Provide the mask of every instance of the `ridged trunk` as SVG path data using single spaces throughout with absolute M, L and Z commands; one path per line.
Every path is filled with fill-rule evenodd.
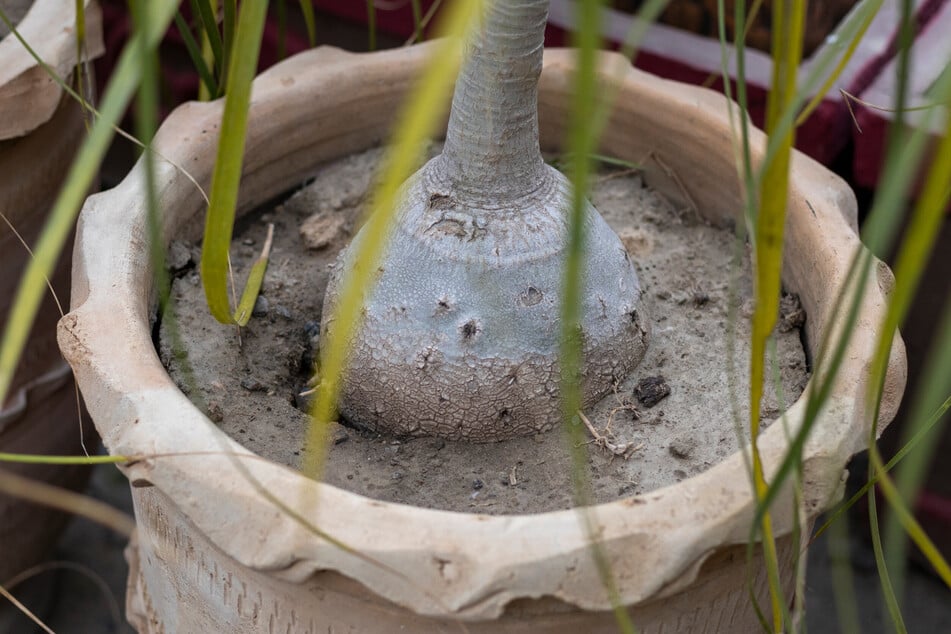
M 456 190 L 479 199 L 491 197 L 505 199 L 521 197 L 534 191 L 543 180 L 544 162 L 539 151 L 537 105 L 537 83 L 541 72 L 544 43 L 544 32 L 548 11 L 548 0 L 532 0 L 524 2 L 495 2 L 486 17 L 484 25 L 471 40 L 467 52 L 468 60 L 457 79 L 443 155 Z

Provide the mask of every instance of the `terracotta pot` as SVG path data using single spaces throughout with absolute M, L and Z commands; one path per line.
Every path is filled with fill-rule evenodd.
M 86 129 L 82 109 L 52 81 L 11 34 L 0 41 L 0 209 L 28 244 L 34 245 Z M 33 454 L 75 454 L 81 451 L 77 397 L 70 369 L 62 359 L 55 343 L 56 325 L 60 315 L 53 297 L 45 296 L 6 401 L 0 405 L 0 451 Z M 48 553 L 66 519 L 65 515 L 0 494 L 0 584 L 39 561 Z M 69 78 L 77 61 L 75 38 L 71 29 L 75 16 L 73 0 L 36 0 L 18 26 L 23 36 L 47 62 L 63 76 Z M 0 225 L 0 329 L 4 329 L 10 307 L 29 255 L 5 222 Z M 79 489 L 87 481 L 85 468 L 45 465 L 1 465 L 6 469 L 55 485 Z M 93 2 L 86 2 L 87 41 L 85 62 L 102 52 L 98 6 Z M 64 306 L 68 303 L 70 250 L 63 255 L 50 280 Z M 92 451 L 97 443 L 90 425 L 86 430 L 87 445 Z
M 173 384 L 156 354 L 151 336 L 154 296 L 147 243 L 142 165 L 138 165 L 116 189 L 89 198 L 81 216 L 75 248 L 72 311 L 61 321 L 59 339 L 109 451 L 143 457 L 123 468 L 132 485 L 139 535 L 127 552 L 132 565 L 127 605 L 129 618 L 142 631 L 270 631 L 435 632 L 464 630 L 473 632 L 614 631 L 615 625 L 576 511 L 494 516 L 447 512 L 377 501 L 307 479 L 291 469 L 258 458 L 218 430 Z M 744 548 L 754 507 L 742 454 L 737 453 L 706 472 L 672 486 L 591 509 L 615 574 L 618 593 L 642 631 L 758 631 L 745 586 Z M 430 48 L 424 46 L 359 56 L 325 48 L 295 56 L 256 79 L 239 209 L 242 213 L 297 185 L 322 162 L 373 146 L 387 137 L 392 118 Z M 712 92 L 663 80 L 632 69 L 622 57 L 604 55 L 600 73 L 619 82 L 620 94 L 601 151 L 645 165 L 647 182 L 673 199 L 691 198 L 710 223 L 727 223 L 741 207 L 725 99 Z M 855 232 L 855 199 L 841 180 L 799 153 L 793 161 L 784 268 L 786 287 L 799 295 L 808 314 L 806 337 L 811 351 L 838 316 L 830 313 L 852 254 L 862 247 Z M 831 398 L 804 452 L 804 515 L 812 519 L 839 496 L 844 463 L 864 444 L 870 422 L 863 399 L 869 361 L 891 278 L 884 265 L 873 269 L 859 324 Z M 206 187 L 212 170 L 222 103 L 190 104 L 178 108 L 164 123 L 154 144 Z M 169 163 L 157 166 L 164 241 L 198 238 L 204 209 L 199 191 Z M 539 91 L 543 143 L 552 148 L 564 135 L 573 63 L 571 51 L 548 51 Z M 904 349 L 895 337 L 880 424 L 892 419 L 905 378 Z M 786 489 L 774 514 L 788 585 L 789 561 L 800 545 L 791 543 L 791 490 Z M 787 446 L 782 425 L 772 425 L 761 438 L 767 475 L 775 471 Z M 351 547 L 351 552 L 332 545 L 261 495 L 262 487 L 278 496 L 304 520 Z M 792 430 L 801 424 L 805 402 L 799 400 L 785 414 Z M 764 137 L 755 133 L 755 156 L 761 157 Z

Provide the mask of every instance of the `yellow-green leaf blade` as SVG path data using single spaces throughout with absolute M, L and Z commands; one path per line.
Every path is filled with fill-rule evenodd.
M 227 283 L 229 252 L 237 203 L 244 150 L 252 81 L 256 70 L 267 6 L 266 0 L 248 0 L 242 4 L 235 35 L 232 61 L 229 67 L 226 96 L 217 155 L 212 181 L 209 206 L 206 218 L 201 264 L 201 274 L 207 302 L 212 314 L 220 323 L 234 323 L 229 300 Z
M 248 323 L 261 288 L 269 260 L 269 256 L 273 239 L 274 225 L 269 223 L 266 241 L 261 254 L 252 266 L 243 294 L 234 315 L 234 320 L 236 324 L 243 327 Z
M 300 0 L 299 4 L 303 15 L 309 44 L 312 47 L 316 46 L 316 22 L 314 10 L 311 0 Z

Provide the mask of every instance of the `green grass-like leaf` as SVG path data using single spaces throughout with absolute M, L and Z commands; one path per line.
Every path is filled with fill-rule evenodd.
M 598 94 L 597 57 L 601 42 L 602 3 L 598 0 L 582 0 L 578 5 L 573 45 L 577 48 L 577 63 L 574 72 L 567 149 L 570 156 L 569 177 L 572 184 L 562 288 L 560 323 L 560 360 L 561 373 L 560 390 L 563 414 L 572 462 L 572 478 L 576 508 L 590 542 L 590 550 L 601 582 L 608 594 L 619 629 L 626 633 L 634 633 L 634 626 L 620 598 L 609 558 L 597 538 L 596 522 L 590 509 L 591 496 L 586 476 L 587 454 L 583 428 L 581 423 L 583 354 L 580 322 L 583 291 L 584 261 L 584 218 L 587 205 L 587 188 L 591 170 L 590 158 L 595 152 L 600 132 L 597 128 Z
M 799 459 L 805 440 L 816 421 L 822 405 L 828 398 L 833 381 L 857 322 L 859 304 L 865 288 L 871 279 L 870 270 L 874 260 L 868 251 L 860 249 L 850 267 L 845 285 L 831 314 L 841 314 L 844 306 L 847 313 L 836 331 L 828 333 L 819 347 L 820 353 L 807 397 L 807 405 L 803 424 L 773 479 L 757 510 L 758 521 Z M 884 253 L 894 236 L 899 217 L 893 210 L 900 205 L 915 174 L 915 167 L 923 154 L 925 135 L 920 128 L 909 135 L 897 134 L 890 145 L 885 170 L 873 206 L 863 230 L 863 240 L 875 251 Z M 888 569 L 881 557 L 881 549 L 876 546 L 883 586 L 886 590 L 886 604 L 893 608 L 890 612 L 897 627 L 901 627 L 901 618 L 888 576 Z M 904 93 L 907 83 L 900 72 L 899 82 L 900 88 L 896 108 L 899 113 L 904 112 Z M 894 126 L 897 131 L 902 129 L 900 113 Z M 873 525 L 873 534 L 877 542 L 877 520 Z M 912 8 L 907 3 L 903 10 L 910 12 Z M 870 507 L 874 508 L 874 498 L 870 496 Z M 869 442 L 874 442 L 874 433 Z
M 414 30 L 408 39 L 404 42 L 404 46 L 408 46 L 414 44 L 422 38 L 423 32 L 439 9 L 441 7 L 443 0 L 434 0 L 427 11 L 415 25 Z
M 791 130 L 780 137 L 780 148 L 775 157 L 764 166 L 760 188 L 759 207 L 752 233 L 753 238 L 755 306 L 752 321 L 750 372 L 750 438 L 754 487 L 758 501 L 765 495 L 767 485 L 757 444 L 760 425 L 760 404 L 762 400 L 766 346 L 777 320 L 781 287 L 783 236 L 786 212 L 789 172 L 794 136 Z M 802 43 L 805 21 L 805 3 L 801 1 L 785 2 L 778 0 L 773 4 L 772 52 L 773 71 L 766 115 L 766 133 L 774 136 L 777 122 L 790 107 L 796 94 L 798 66 L 802 58 Z M 789 621 L 780 581 L 778 559 L 770 514 L 766 511 L 760 521 L 770 590 L 774 631 L 781 631 Z
M 368 46 L 368 51 L 375 51 L 377 48 L 377 34 L 376 9 L 374 0 L 366 0 L 367 16 Z
M 420 31 L 422 24 L 423 17 L 422 10 L 420 0 L 410 0 L 412 14 L 413 18 L 414 32 Z
M 314 9 L 311 0 L 300 0 L 299 3 L 304 20 L 309 44 L 312 48 L 316 46 L 316 21 Z
M 946 118 L 945 127 L 934 153 L 934 158 L 927 171 L 924 187 L 914 206 L 909 226 L 895 262 L 895 284 L 881 328 L 870 371 L 871 375 L 870 388 L 867 398 L 877 418 L 894 336 L 909 310 L 930 254 L 934 247 L 951 195 L 951 118 Z M 873 470 L 895 513 L 895 519 L 889 523 L 888 540 L 895 555 L 889 568 L 895 572 L 903 566 L 898 554 L 904 551 L 898 520 L 940 574 L 949 570 L 946 580 L 951 587 L 951 573 L 947 564 L 914 521 L 907 521 L 910 516 L 901 501 L 915 494 L 916 484 L 920 484 L 921 474 L 911 478 L 902 488 L 901 495 L 884 468 L 880 454 L 873 445 L 870 455 Z M 945 74 L 936 92 L 940 99 L 951 97 L 951 74 Z M 903 575 L 899 573 L 895 585 L 901 590 Z
M 248 323 L 261 287 L 268 264 L 270 251 L 273 239 L 274 226 L 270 223 L 264 246 L 261 254 L 252 266 L 245 288 L 235 314 L 235 321 L 238 326 L 244 326 Z
M 176 13 L 174 20 L 177 28 L 182 37 L 191 61 L 195 68 L 204 87 L 208 94 L 218 94 L 218 89 L 217 82 L 212 72 L 208 67 L 202 54 L 200 46 L 196 41 L 189 27 L 181 15 L 180 11 Z
M 130 457 L 118 455 L 88 456 L 64 455 L 45 455 L 12 453 L 0 452 L 0 462 L 6 462 L 22 464 L 79 465 L 115 464 L 130 462 Z
M 911 58 L 911 49 L 914 39 L 914 6 L 910 0 L 903 0 L 901 18 L 898 31 L 898 53 L 896 61 L 896 87 L 893 119 L 888 130 L 885 166 L 872 211 L 863 229 L 863 235 L 870 249 L 880 253 L 888 250 L 895 239 L 898 216 L 893 210 L 899 207 L 907 197 L 925 147 L 927 125 L 923 125 L 910 133 L 904 124 L 909 97 Z M 890 326 L 900 309 L 893 298 L 883 322 L 879 341 L 870 374 L 867 403 L 871 409 L 872 417 L 869 433 L 870 457 L 868 479 L 872 480 L 878 473 L 880 487 L 884 491 L 892 485 L 889 476 L 884 472 L 882 462 L 874 443 L 878 433 L 878 422 L 881 397 L 885 376 L 880 360 L 884 349 L 886 357 L 892 344 Z M 890 616 L 897 629 L 903 627 L 899 599 L 903 576 L 904 562 L 888 561 L 882 547 L 877 517 L 872 517 L 871 530 L 876 562 Z M 902 513 L 898 500 L 889 496 L 888 501 L 894 512 Z M 868 500 L 870 512 L 875 513 L 876 505 L 875 496 L 870 491 Z M 925 121 L 935 114 L 933 110 L 925 113 Z M 902 283 L 915 285 L 915 281 L 906 278 Z M 892 574 L 897 574 L 897 586 L 892 580 Z M 951 90 L 951 86 L 945 85 L 944 90 Z
M 890 505 L 891 510 L 896 516 L 898 521 L 932 566 L 935 571 L 948 588 L 951 589 L 951 568 L 938 549 L 910 512 L 905 501 L 895 485 L 884 470 L 880 453 L 874 444 L 870 449 L 870 458 L 875 471 L 879 473 L 879 487 Z M 870 496 L 869 500 L 874 500 L 874 496 Z
M 224 49 L 220 33 L 218 29 L 217 14 L 218 0 L 190 0 L 193 15 L 197 17 L 203 29 L 205 37 L 210 47 L 215 70 L 220 78 L 226 77 L 223 71 Z
M 74 0 L 76 43 L 76 64 L 75 69 L 76 77 L 75 81 L 77 88 L 80 92 L 84 92 L 86 83 L 86 74 L 84 61 L 85 55 L 86 26 L 84 0 Z M 83 102 L 87 101 L 83 98 Z
M 222 77 L 228 77 L 230 63 L 234 53 L 236 21 L 237 13 L 237 0 L 222 0 L 222 47 L 223 51 L 222 68 Z M 252 75 L 256 73 L 257 67 L 257 61 L 255 56 L 254 68 L 252 70 Z
M 206 217 L 201 263 L 201 275 L 207 302 L 212 315 L 222 324 L 236 323 L 236 316 L 232 314 L 228 293 L 229 252 L 240 182 L 252 81 L 256 70 L 267 7 L 267 0 L 246 0 L 242 5 L 234 42 L 233 61 L 229 69 L 217 156 L 211 186 L 210 203 Z

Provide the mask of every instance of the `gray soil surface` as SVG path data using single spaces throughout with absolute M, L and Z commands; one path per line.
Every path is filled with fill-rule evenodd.
M 702 224 L 693 210 L 677 210 L 645 186 L 636 171 L 605 167 L 593 184 L 592 201 L 621 237 L 637 266 L 649 298 L 653 332 L 647 356 L 626 382 L 584 414 L 601 440 L 585 429 L 588 476 L 595 502 L 605 502 L 670 485 L 708 469 L 739 449 L 735 420 L 747 420 L 746 393 L 751 285 L 746 248 L 738 248 L 733 231 Z M 235 276 L 241 285 L 264 242 L 269 222 L 274 224 L 273 250 L 263 289 L 250 324 L 241 331 L 218 324 L 208 313 L 195 264 L 200 256 L 197 246 L 175 242 L 170 254 L 178 345 L 171 345 L 170 316 L 163 317 L 159 348 L 176 382 L 226 432 L 253 451 L 294 468 L 300 464 L 307 421 L 305 392 L 318 345 L 319 321 L 328 268 L 353 232 L 381 152 L 373 150 L 326 165 L 313 181 L 281 203 L 248 215 L 237 229 L 232 254 Z M 495 514 L 544 512 L 573 506 L 568 435 L 560 431 L 498 443 L 484 444 L 384 437 L 345 426 L 334 428 L 324 478 L 329 483 L 373 498 L 449 510 Z M 770 380 L 760 412 L 766 425 L 799 396 L 809 375 L 799 329 L 804 317 L 795 298 L 785 297 L 773 366 L 781 378 L 781 397 Z M 737 292 L 731 312 L 731 287 Z M 742 264 L 733 264 L 738 250 Z

